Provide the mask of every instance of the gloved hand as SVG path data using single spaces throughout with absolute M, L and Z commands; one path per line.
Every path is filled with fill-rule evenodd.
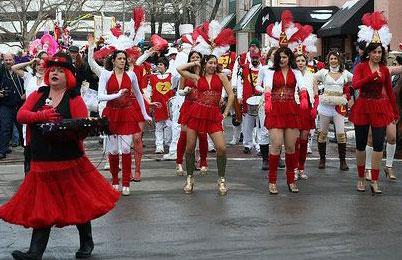
M 272 108 L 271 98 L 271 94 L 270 92 L 266 92 L 265 95 L 265 110 L 267 113 L 271 112 Z
M 36 122 L 53 122 L 57 121 L 62 118 L 61 117 L 60 114 L 56 112 L 54 108 L 49 108 L 51 109 L 46 109 L 39 111 L 35 113 L 36 118 L 35 119 Z
M 300 105 L 301 109 L 305 110 L 308 109 L 308 95 L 307 90 L 302 90 L 300 93 Z

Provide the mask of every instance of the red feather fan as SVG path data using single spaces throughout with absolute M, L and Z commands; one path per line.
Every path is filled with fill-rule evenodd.
M 114 36 L 118 38 L 121 34 L 122 35 L 121 25 L 119 24 L 116 25 L 116 26 L 110 29 L 110 30 Z
M 363 15 L 362 20 L 363 24 L 367 26 L 372 27 L 372 29 L 377 30 L 381 29 L 382 26 L 387 24 L 387 22 L 382 12 L 379 12 L 378 11 L 371 13 L 367 13 Z
M 108 46 L 99 50 L 94 53 L 94 59 L 97 60 L 103 59 L 110 55 L 111 54 L 116 50 L 116 48 L 112 46 Z
M 156 34 L 155 34 L 151 36 L 150 41 L 152 47 L 157 51 L 162 51 L 167 48 L 168 48 L 168 42 L 164 39 L 158 35 Z
M 217 46 L 222 46 L 231 45 L 236 43 L 236 40 L 234 35 L 233 30 L 229 29 L 230 28 L 226 28 L 222 30 L 215 39 L 214 42 Z
M 282 27 L 282 31 L 284 31 L 286 27 L 288 27 L 291 22 L 292 24 L 294 17 L 293 19 L 293 15 L 291 11 L 289 10 L 284 10 L 281 15 Z
M 133 9 L 133 14 L 134 26 L 136 33 L 138 29 L 142 24 L 145 20 L 145 16 L 144 9 L 140 7 L 138 7 Z
M 134 48 L 130 48 L 125 50 L 128 56 L 128 57 L 137 58 L 140 56 L 141 56 L 141 49 L 138 47 L 132 47 Z
M 209 24 L 208 22 L 204 22 L 201 26 L 197 27 L 195 31 L 193 32 L 203 37 L 203 38 L 207 43 L 211 44 L 209 40 L 208 31 L 209 33 Z

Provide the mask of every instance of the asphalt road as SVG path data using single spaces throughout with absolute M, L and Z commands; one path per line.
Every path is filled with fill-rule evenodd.
M 306 172 L 311 177 L 307 180 L 298 182 L 300 193 L 292 195 L 287 189 L 284 171 L 279 171 L 279 195 L 268 195 L 266 173 L 260 170 L 260 160 L 254 155 L 245 156 L 240 152 L 241 147 L 229 148 L 230 158 L 227 167 L 227 182 L 230 190 L 227 196 L 222 197 L 217 194 L 217 173 L 214 154 L 209 154 L 210 169 L 207 176 L 196 176 L 194 193 L 188 196 L 181 191 L 186 178 L 174 175 L 175 162 L 153 160 L 154 156 L 150 152 L 143 164 L 143 182 L 131 184 L 132 194 L 128 197 L 122 197 L 114 210 L 105 216 L 92 222 L 95 247 L 92 259 L 402 259 L 402 225 L 401 210 L 402 200 L 401 177 L 394 183 L 387 181 L 381 173 L 381 187 L 384 193 L 380 196 L 372 196 L 370 191 L 359 193 L 355 191 L 356 171 L 353 159 L 349 159 L 350 172 L 338 171 L 338 161 L 330 159 L 326 170 L 317 170 L 316 150 L 307 162 Z M 72 259 L 79 245 L 78 232 L 74 226 L 61 229 L 53 228 L 44 259 Z M 31 230 L 0 222 L 0 259 L 10 259 L 10 252 L 16 249 L 28 249 Z M 0 163 L 0 204 L 5 202 L 17 189 L 23 177 L 21 162 L 10 157 L 6 163 Z M 88 153 L 96 166 L 103 157 L 96 144 L 91 145 Z M 402 164 L 397 160 L 395 167 L 398 174 Z M 149 141 L 146 147 L 149 151 L 153 149 Z M 108 179 L 109 173 L 102 171 Z M 18 158 L 18 150 L 13 154 Z M 353 157 L 349 150 L 348 157 Z

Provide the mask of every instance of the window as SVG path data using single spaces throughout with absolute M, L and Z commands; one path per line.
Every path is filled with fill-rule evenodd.
M 236 0 L 229 0 L 229 13 L 236 13 Z
M 252 5 L 254 5 L 262 3 L 262 0 L 253 0 L 252 3 Z

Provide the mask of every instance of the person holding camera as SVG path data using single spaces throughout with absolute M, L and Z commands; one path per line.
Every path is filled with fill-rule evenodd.
M 4 159 L 7 153 L 12 152 L 9 148 L 9 144 L 12 134 L 13 129 L 13 125 L 16 124 L 21 136 L 22 136 L 22 132 L 21 125 L 16 122 L 16 115 L 18 110 L 22 104 L 25 99 L 25 93 L 23 81 L 19 76 L 12 72 L 11 68 L 14 64 L 14 54 L 8 53 L 3 55 L 4 61 L 3 65 L 0 66 L 0 159 Z

